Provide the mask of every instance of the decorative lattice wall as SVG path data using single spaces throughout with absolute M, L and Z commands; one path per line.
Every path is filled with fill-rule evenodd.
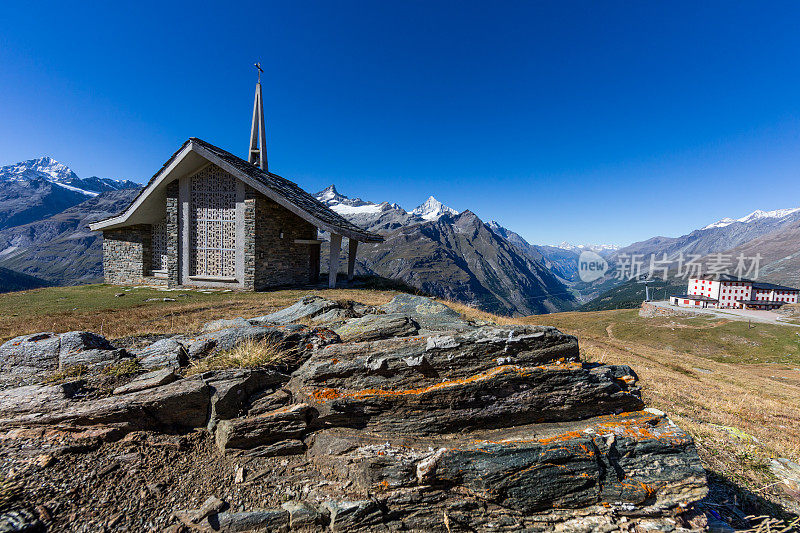
M 152 225 L 151 250 L 152 248 L 152 271 L 165 271 L 167 268 L 168 255 L 167 254 L 167 228 L 166 219 L 160 222 Z
M 214 165 L 210 165 L 191 178 L 190 193 L 190 276 L 235 277 L 236 269 L 236 179 Z

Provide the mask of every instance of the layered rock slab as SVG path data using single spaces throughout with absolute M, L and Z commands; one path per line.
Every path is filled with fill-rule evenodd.
M 638 396 L 627 390 L 627 385 L 606 368 L 589 368 L 577 363 L 524 367 L 504 365 L 485 372 L 416 389 L 376 389 L 354 390 L 321 389 L 311 390 L 301 388 L 297 396 L 313 406 L 318 413 L 317 423 L 324 427 L 338 426 L 361 427 L 404 434 L 426 434 L 500 427 L 561 420 L 575 420 L 599 414 L 608 414 L 641 409 L 644 405 Z
M 352 342 L 332 344 L 315 353 L 294 373 L 290 388 L 309 387 L 322 387 L 330 389 L 348 388 L 354 390 L 391 387 L 396 388 L 411 388 L 438 383 L 443 380 L 462 378 L 506 364 L 523 365 L 537 365 L 559 361 L 566 362 L 579 360 L 578 342 L 574 336 L 566 335 L 554 328 L 541 326 L 489 326 L 462 332 L 449 332 L 423 336 L 397 337 L 369 342 Z
M 348 531 L 373 530 L 380 523 L 436 531 L 500 530 L 552 530 L 560 523 L 566 528 L 611 529 L 620 515 L 658 517 L 675 516 L 688 503 L 701 499 L 706 493 L 705 476 L 691 439 L 666 418 L 643 411 L 636 375 L 628 366 L 581 363 L 576 339 L 549 327 L 476 325 L 421 298 L 408 296 L 383 308 L 387 312 L 405 311 L 421 328 L 416 335 L 330 345 L 314 353 L 293 375 L 287 387 L 294 401 L 309 405 L 305 442 L 307 456 L 326 477 L 352 489 L 346 501 L 363 503 L 373 511 L 348 523 Z
M 454 334 L 389 339 L 380 341 L 331 345 L 316 353 L 294 373 L 288 387 L 296 401 L 307 403 L 316 411 L 315 424 L 319 427 L 345 426 L 378 429 L 405 434 L 425 434 L 493 427 L 503 427 L 556 420 L 571 420 L 644 408 L 635 384 L 635 374 L 627 367 L 589 365 L 578 363 L 577 339 L 546 327 L 504 327 L 486 326 Z
M 419 507 L 411 514 L 440 524 L 442 510 L 457 507 L 477 509 L 491 503 L 505 508 L 509 529 L 530 527 L 536 522 L 535 515 L 565 509 L 581 509 L 600 514 L 606 509 L 613 509 L 616 515 L 658 515 L 704 497 L 706 490 L 704 472 L 694 451 L 691 438 L 665 418 L 638 411 L 619 415 L 602 416 L 568 424 L 536 424 L 504 430 L 434 437 L 387 439 L 385 434 L 335 428 L 316 433 L 309 441 L 309 456 L 317 467 L 330 478 L 349 481 L 363 495 L 370 494 L 389 509 L 411 499 L 427 498 L 436 504 L 436 511 Z M 463 516 L 470 528 L 478 526 L 467 513 Z
M 78 365 L 85 365 L 89 367 L 107 365 L 129 355 L 123 350 L 116 350 L 106 338 L 91 332 L 81 331 L 74 331 L 60 334 L 45 332 L 17 337 L 10 340 L 0 346 L 0 372 L 19 375 L 33 374 L 43 371 L 52 371 Z

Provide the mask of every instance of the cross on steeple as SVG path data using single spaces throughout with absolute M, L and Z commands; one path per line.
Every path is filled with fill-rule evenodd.
M 251 130 L 251 134 L 248 161 L 259 166 L 263 171 L 268 171 L 266 145 L 265 126 L 262 95 L 261 76 L 263 70 L 260 65 L 260 61 L 254 64 L 258 72 L 258 79 L 256 87 Z

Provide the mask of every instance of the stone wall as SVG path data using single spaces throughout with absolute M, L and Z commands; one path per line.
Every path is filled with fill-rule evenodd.
M 179 182 L 175 180 L 167 186 L 165 216 L 167 236 L 167 253 L 168 257 L 167 264 L 167 283 L 169 287 L 175 287 L 179 285 L 179 258 L 180 254 L 179 237 Z
M 245 204 L 245 288 L 259 290 L 277 286 L 307 284 L 312 274 L 311 245 L 294 243 L 295 239 L 316 239 L 317 231 L 315 226 L 247 186 Z
M 151 225 L 135 225 L 119 229 L 103 231 L 103 265 L 105 282 L 111 284 L 145 283 L 145 276 L 149 274 L 152 256 L 151 245 Z

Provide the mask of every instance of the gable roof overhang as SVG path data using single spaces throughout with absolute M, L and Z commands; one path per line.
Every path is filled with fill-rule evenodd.
M 90 224 L 89 228 L 94 231 L 116 229 L 132 225 L 154 223 L 158 221 L 163 213 L 167 185 L 182 176 L 191 175 L 209 163 L 214 164 L 288 210 L 324 231 L 362 242 L 383 242 L 383 237 L 355 226 L 292 182 L 275 174 L 267 172 L 211 144 L 196 138 L 189 138 L 152 178 L 126 209 L 119 214 Z

